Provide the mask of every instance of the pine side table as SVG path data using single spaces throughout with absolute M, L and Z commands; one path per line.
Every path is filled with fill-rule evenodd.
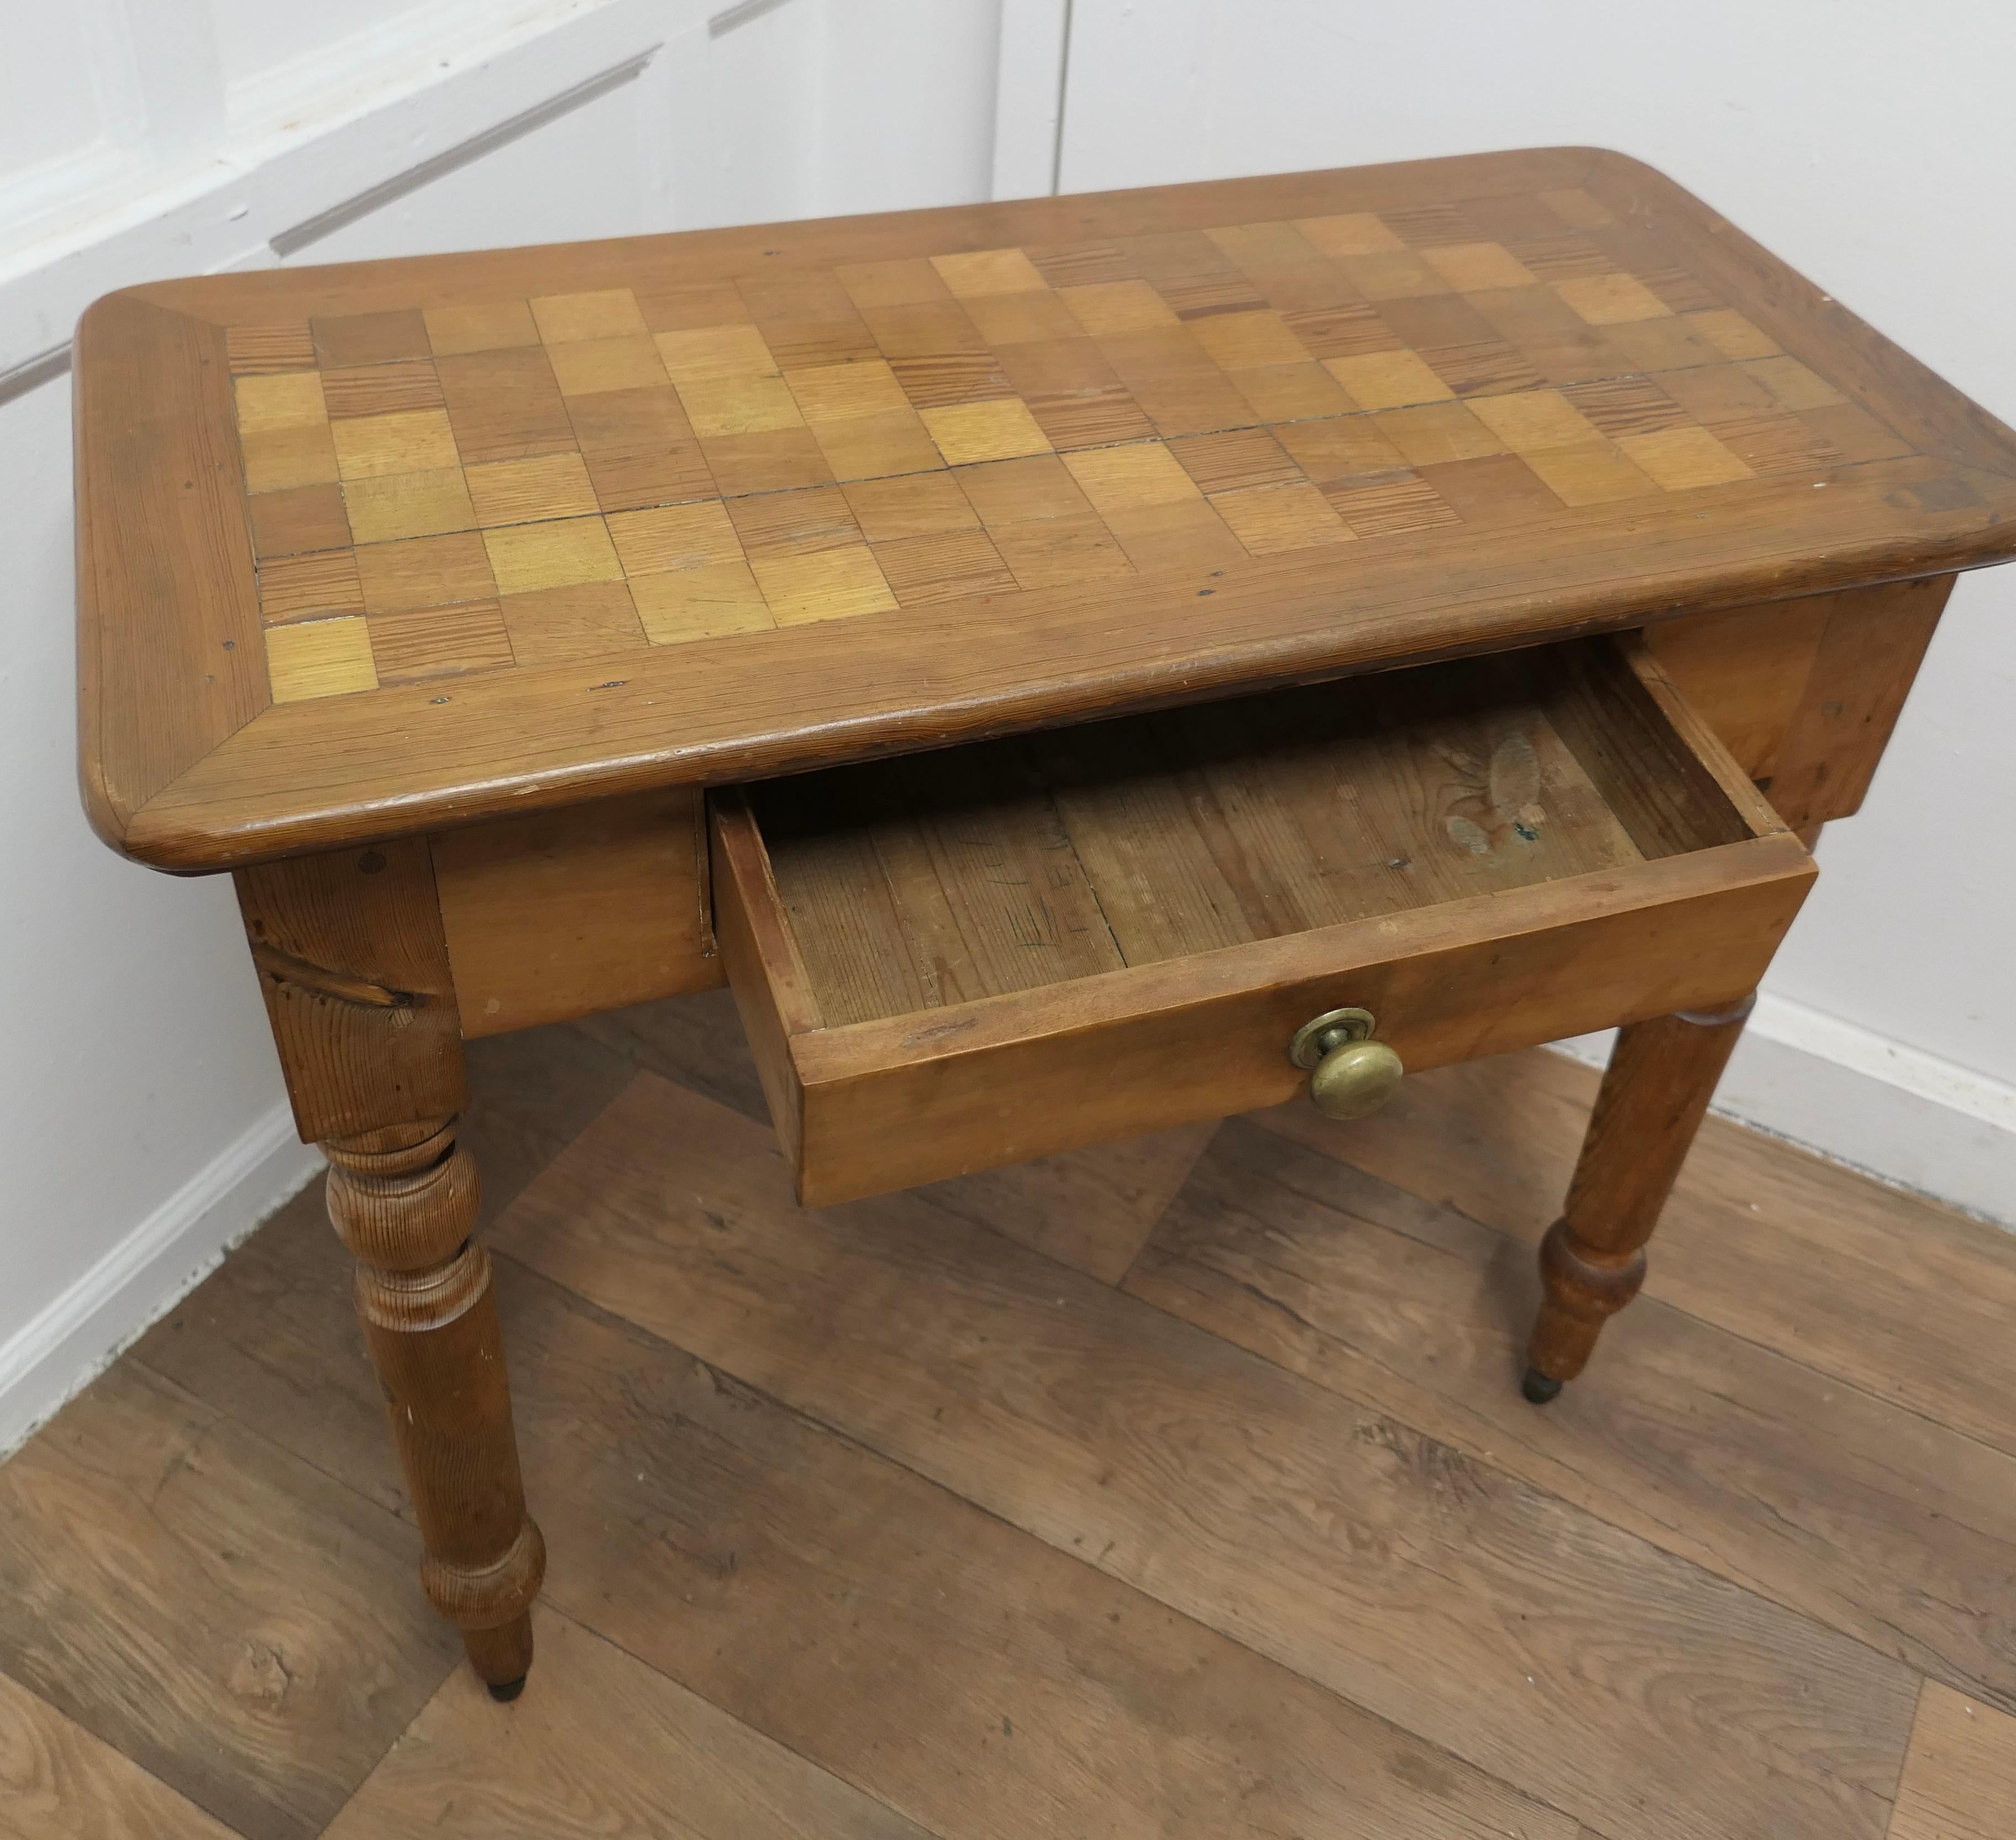
M 1353 1116 L 1413 1069 L 1624 1024 L 1561 1219 L 1546 1237 L 1527 1396 L 1551 1399 L 1642 1280 L 1647 1242 L 1767 963 L 1812 880 L 1812 834 L 1859 804 L 1956 572 L 2016 552 L 2016 437 L 1669 181 L 1615 153 L 1556 149 L 992 206 L 150 284 L 101 300 L 81 322 L 76 362 L 82 787 L 109 844 L 164 871 L 232 873 L 301 1135 L 326 1148 L 329 1192 L 427 1549 L 423 1582 L 500 1698 L 523 1685 L 544 1550 L 525 1504 L 471 1158 L 455 1144 L 467 1039 L 721 984 L 734 988 L 804 1201 L 815 1205 L 1290 1099 Z

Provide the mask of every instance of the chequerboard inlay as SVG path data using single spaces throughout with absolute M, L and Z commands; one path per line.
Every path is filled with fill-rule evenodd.
M 1193 571 L 1450 526 L 1526 521 L 1571 508 L 1910 453 L 1905 442 L 1683 272 L 1618 257 L 1609 212 L 1587 193 L 1571 190 L 1395 211 L 747 275 L 657 292 L 622 289 L 235 327 L 228 334 L 273 696 L 281 702 L 1143 573 Z

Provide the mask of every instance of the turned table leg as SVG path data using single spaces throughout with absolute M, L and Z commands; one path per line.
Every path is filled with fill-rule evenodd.
M 1636 1295 L 1646 1272 L 1646 1247 L 1755 1000 L 1747 997 L 1724 1011 L 1681 1012 L 1629 1025 L 1621 1030 L 1599 1093 L 1561 1216 L 1546 1234 L 1539 1257 L 1544 1294 L 1532 1338 L 1522 1391 L 1534 1404 L 1546 1404 L 1584 1369 L 1605 1321 Z
M 472 1664 L 495 1698 L 510 1699 L 521 1690 L 531 1658 L 530 1608 L 544 1574 L 544 1543 L 525 1508 L 489 1260 L 473 1231 L 481 1189 L 472 1158 L 455 1140 L 455 1117 L 465 1098 L 462 1042 L 426 844 L 417 841 L 239 871 L 239 900 L 300 1130 L 328 1154 L 327 1208 L 335 1230 L 356 1259 L 356 1301 L 426 1550 L 421 1582 L 434 1607 L 461 1628 Z

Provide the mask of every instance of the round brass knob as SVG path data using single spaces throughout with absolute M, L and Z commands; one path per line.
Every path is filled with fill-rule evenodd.
M 1343 1008 L 1319 1014 L 1298 1029 L 1290 1046 L 1290 1059 L 1294 1065 L 1310 1071 L 1309 1091 L 1312 1102 L 1327 1115 L 1345 1119 L 1361 1118 L 1377 1111 L 1391 1096 L 1405 1072 L 1399 1055 L 1388 1045 L 1368 1039 L 1377 1023 L 1370 1013 L 1359 1008 Z

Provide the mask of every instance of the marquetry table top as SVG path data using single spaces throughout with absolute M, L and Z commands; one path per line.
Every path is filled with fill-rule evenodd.
M 1557 150 L 865 218 L 169 283 L 111 296 L 85 316 L 77 355 L 84 776 L 95 822 L 119 848 L 164 866 L 199 870 L 658 784 L 718 781 L 1249 686 L 1999 559 L 2016 550 L 2016 437 L 1668 181 L 1615 154 Z

